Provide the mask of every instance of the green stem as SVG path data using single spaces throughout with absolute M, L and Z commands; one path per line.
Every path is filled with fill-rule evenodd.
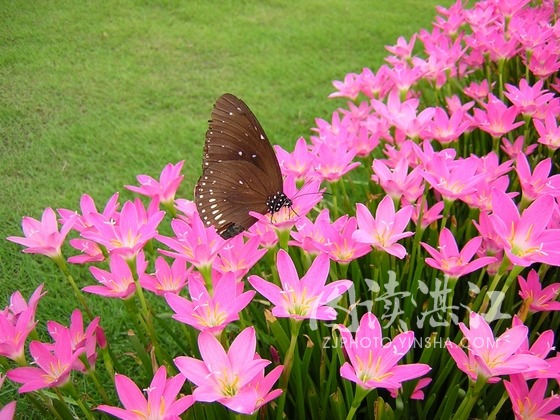
M 74 386 L 72 382 L 68 382 L 63 388 L 68 391 L 68 392 L 72 398 L 80 408 L 88 420 L 95 420 L 90 408 L 86 406 L 80 397 L 79 394 Z
M 457 410 L 451 420 L 464 420 L 468 419 L 471 412 L 479 397 L 480 392 L 486 383 L 486 378 L 480 378 L 475 382 L 469 382 L 469 388 L 461 404 Z
M 354 418 L 356 412 L 360 406 L 363 399 L 367 396 L 370 391 L 370 390 L 363 388 L 358 385 L 356 389 L 352 403 L 347 415 L 346 420 L 350 420 Z
M 294 355 L 297 343 L 298 335 L 302 322 L 301 320 L 296 320 L 290 319 L 291 341 L 288 349 L 285 356 L 284 361 L 284 369 L 280 381 L 280 388 L 285 391 L 287 388 L 294 360 Z
M 67 279 L 71 286 L 73 290 L 76 297 L 82 306 L 91 322 L 95 318 L 87 303 L 83 295 L 80 290 L 77 286 L 75 281 L 70 273 L 66 264 L 65 260 L 61 257 L 53 258 L 55 262 Z

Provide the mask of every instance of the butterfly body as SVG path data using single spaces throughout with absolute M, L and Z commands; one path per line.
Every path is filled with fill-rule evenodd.
M 206 226 L 214 226 L 222 237 L 227 238 L 235 236 L 248 228 L 256 222 L 256 218 L 248 214 L 250 211 L 263 214 L 269 213 L 273 214 L 283 207 L 291 207 L 292 203 L 283 192 L 283 181 L 279 165 L 273 148 L 259 122 L 244 102 L 233 95 L 226 93 L 219 98 L 214 106 L 205 141 L 202 174 L 195 188 L 195 202 L 200 216 Z

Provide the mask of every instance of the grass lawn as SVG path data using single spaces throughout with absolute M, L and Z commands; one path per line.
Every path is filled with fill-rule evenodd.
M 272 141 L 290 150 L 299 136 L 309 136 L 315 118 L 328 118 L 340 102 L 326 98 L 334 90 L 330 81 L 366 67 L 377 68 L 387 54 L 383 46 L 428 26 L 435 14 L 434 5 L 451 1 L 420 0 L 386 1 L 241 1 L 237 2 L 197 1 L 5 1 L 0 8 L 0 238 L 21 234 L 21 216 L 39 217 L 45 207 L 76 209 L 82 193 L 88 193 L 101 205 L 116 191 L 121 191 L 121 202 L 132 197 L 122 186 L 136 183 L 135 176 L 143 173 L 156 176 L 167 163 L 185 160 L 185 178 L 179 195 L 190 199 L 201 165 L 201 149 L 212 104 L 221 93 L 229 91 L 243 98 L 257 115 Z M 51 319 L 67 324 L 69 315 L 76 305 L 65 282 L 46 257 L 22 255 L 20 246 L 3 240 L 0 244 L 0 308 L 6 306 L 9 295 L 18 288 L 26 298 L 43 281 L 48 292 L 39 305 L 39 329 L 44 332 L 44 321 Z M 100 313 L 109 337 L 119 331 L 119 305 L 92 296 L 91 305 Z M 80 287 L 92 281 L 84 267 L 71 267 Z M 6 384 L 0 393 L 2 404 L 15 398 L 14 386 Z

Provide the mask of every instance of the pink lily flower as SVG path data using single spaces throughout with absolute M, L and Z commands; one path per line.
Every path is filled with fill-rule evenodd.
M 402 365 L 397 365 L 398 361 L 404 357 L 414 343 L 414 332 L 408 331 L 397 335 L 393 340 L 388 342 L 382 335 L 382 330 L 378 320 L 372 313 L 368 312 L 361 319 L 354 338 L 350 331 L 343 325 L 338 326 L 341 336 L 341 342 L 349 361 L 344 363 L 340 370 L 341 377 L 356 383 L 359 387 L 369 390 L 377 388 L 392 390 L 401 388 L 402 382 L 423 376 L 432 369 L 428 365 L 417 363 Z
M 196 203 L 194 201 L 186 199 L 175 199 L 175 209 L 179 212 L 184 214 L 178 214 L 177 217 L 189 223 L 194 214 L 197 213 L 196 207 Z
M 78 264 L 82 264 L 94 262 L 99 262 L 104 260 L 105 256 L 100 246 L 95 242 L 85 239 L 78 238 L 74 238 L 69 241 L 70 245 L 81 252 L 81 254 L 69 257 L 68 260 L 69 263 Z
M 85 353 L 89 365 L 87 368 L 80 359 L 76 360 L 72 368 L 73 370 L 77 370 L 85 373 L 89 370 L 93 370 L 97 359 L 97 353 L 96 349 L 97 343 L 97 334 L 99 331 L 102 335 L 102 330 L 99 324 L 100 318 L 96 317 L 87 327 L 85 331 L 84 330 L 82 313 L 76 308 L 71 315 L 71 322 L 69 328 L 54 321 L 47 321 L 47 328 L 55 343 L 58 339 L 62 330 L 68 330 L 70 335 L 72 351 L 76 351 L 81 348 L 85 348 Z
M 372 175 L 372 179 L 380 184 L 384 191 L 388 195 L 394 200 L 400 200 L 403 195 L 408 202 L 414 202 L 422 195 L 424 190 L 423 179 L 419 172 L 419 168 L 414 168 L 409 173 L 409 161 L 405 158 L 400 158 L 392 168 L 388 167 L 381 159 L 375 159 L 372 164 L 372 168 L 375 175 Z
M 272 314 L 277 317 L 286 317 L 298 320 L 308 319 L 333 320 L 337 317 L 336 309 L 326 305 L 340 296 L 352 286 L 352 282 L 348 280 L 339 280 L 325 285 L 329 272 L 329 259 L 327 254 L 322 254 L 316 257 L 306 274 L 300 279 L 293 262 L 286 251 L 280 250 L 277 255 L 277 269 L 282 288 L 256 275 L 249 276 L 248 281 L 253 287 L 273 304 Z
M 167 237 L 162 235 L 157 235 L 156 239 L 166 245 L 174 251 L 159 250 L 163 254 L 175 258 L 181 258 L 192 264 L 199 270 L 211 267 L 216 257 L 217 253 L 222 247 L 225 241 L 219 236 L 214 227 L 205 227 L 198 213 L 194 213 L 190 223 L 177 219 L 172 220 L 171 225 L 176 238 Z
M 80 233 L 85 229 L 90 228 L 94 225 L 90 216 L 92 214 L 98 214 L 97 208 L 93 198 L 86 194 L 83 194 L 80 200 L 80 205 L 81 215 L 77 214 L 75 210 L 65 209 L 57 209 L 61 217 L 61 222 L 63 223 L 72 218 L 78 218 L 72 228 Z M 119 194 L 115 192 L 107 202 L 103 211 L 101 214 L 109 220 L 113 219 L 117 220 L 119 215 L 117 211 L 119 206 L 118 200 Z
M 214 285 L 212 294 L 208 291 L 201 277 L 193 276 L 189 279 L 188 288 L 191 300 L 186 299 L 174 293 L 168 293 L 164 295 L 168 304 L 175 312 L 173 318 L 178 321 L 187 324 L 200 331 L 207 331 L 217 335 L 230 323 L 239 320 L 239 314 L 251 301 L 255 295 L 255 291 L 242 292 L 243 284 L 236 281 L 234 273 L 225 273 Z
M 336 91 L 330 94 L 328 98 L 341 97 L 345 97 L 351 100 L 355 100 L 358 96 L 360 92 L 361 88 L 361 80 L 358 74 L 353 73 L 349 73 L 345 75 L 344 81 L 339 81 L 337 80 L 332 82 L 334 87 L 336 88 Z
M 344 175 L 355 168 L 360 166 L 360 162 L 352 162 L 352 161 L 356 155 L 356 150 L 347 148 L 333 147 L 326 142 L 315 147 L 313 151 L 316 156 L 317 161 L 317 165 L 314 169 L 314 172 L 327 182 L 336 182 Z
M 556 301 L 557 298 L 560 292 L 560 283 L 555 283 L 547 286 L 543 289 L 537 273 L 535 270 L 531 270 L 528 275 L 526 281 L 522 276 L 518 276 L 518 281 L 520 289 L 519 294 L 529 306 L 529 312 L 554 311 L 560 310 L 560 302 Z
M 243 235 L 238 235 L 227 242 L 218 253 L 218 257 L 215 266 L 216 270 L 225 273 L 231 272 L 235 274 L 237 281 L 240 281 L 259 260 L 265 255 L 267 250 L 264 248 L 259 248 L 261 240 L 257 237 L 252 237 L 245 242 Z
M 278 145 L 274 146 L 276 153 L 283 175 L 287 176 L 290 175 L 294 176 L 298 180 L 306 180 L 315 165 L 316 157 L 310 150 L 304 138 L 300 137 L 297 141 L 293 152 L 289 153 Z
M 106 271 L 96 267 L 90 267 L 90 270 L 95 279 L 101 284 L 99 285 L 86 286 L 82 289 L 83 291 L 101 296 L 124 299 L 129 299 L 136 292 L 136 287 L 133 276 L 136 275 L 141 276 L 144 272 L 148 264 L 144 258 L 143 252 L 139 252 L 136 262 L 137 273 L 132 273 L 130 268 L 126 261 L 120 255 L 116 254 L 110 257 L 110 271 Z
M 516 169 L 523 193 L 523 200 L 529 202 L 533 201 L 540 196 L 547 194 L 556 197 L 560 197 L 560 174 L 549 176 L 552 166 L 552 160 L 549 158 L 542 160 L 537 164 L 532 173 L 527 159 L 525 155 L 519 154 L 516 161 Z
M 24 384 L 19 389 L 20 394 L 45 388 L 60 387 L 64 385 L 69 381 L 72 368 L 77 359 L 85 350 L 85 348 L 81 348 L 76 351 L 72 351 L 72 341 L 68 329 L 61 329 L 54 346 L 36 341 L 32 341 L 29 346 L 29 350 L 34 360 L 34 364 L 39 367 L 19 367 L 7 372 L 8 378 L 15 382 Z
M 306 217 L 302 217 L 296 224 L 296 230 L 290 233 L 293 239 L 287 243 L 291 246 L 296 246 L 302 248 L 307 253 L 313 255 L 317 255 L 323 252 L 323 246 L 327 241 L 324 230 L 325 224 L 330 224 L 329 209 L 323 209 L 317 216 L 314 222 Z
M 276 231 L 273 225 L 271 225 L 268 221 L 258 220 L 255 224 L 250 227 L 246 233 L 248 237 L 258 237 L 260 245 L 261 246 L 266 249 L 271 249 L 275 247 L 278 242 L 278 236 Z
M 524 124 L 524 121 L 514 122 L 519 113 L 518 108 L 514 106 L 509 107 L 492 94 L 489 94 L 488 103 L 481 105 L 485 108 L 484 110 L 476 108 L 474 110 L 474 117 L 478 125 L 478 128 L 488 133 L 495 138 L 500 138 L 509 132 Z
M 76 221 L 77 216 L 71 217 L 64 223 L 59 232 L 56 214 L 52 208 L 46 208 L 40 221 L 30 217 L 24 217 L 22 220 L 22 229 L 25 237 L 8 236 L 6 240 L 25 246 L 24 253 L 37 254 L 43 254 L 50 258 L 55 259 L 62 258 L 61 248 L 68 233 Z
M 375 218 L 372 215 L 367 207 L 360 203 L 357 204 L 356 213 L 358 228 L 352 235 L 352 239 L 358 242 L 372 245 L 374 248 L 382 250 L 401 259 L 407 254 L 406 249 L 401 244 L 395 243 L 399 240 L 413 235 L 415 232 L 403 232 L 410 220 L 413 210 L 412 206 L 408 206 L 404 207 L 395 213 L 395 209 L 393 201 L 390 196 L 385 196 L 378 205 Z
M 19 291 L 14 292 L 10 299 L 10 305 L 0 312 L 0 355 L 22 363 L 25 361 L 24 350 L 26 340 L 29 334 L 34 330 L 36 323 L 35 316 L 39 299 L 45 294 L 42 293 L 43 285 L 41 284 L 35 291 L 29 299 L 29 302 L 26 302 Z
M 559 415 L 553 414 L 560 405 L 560 395 L 554 394 L 547 398 L 544 398 L 547 388 L 547 379 L 537 379 L 529 391 L 527 382 L 522 375 L 510 375 L 510 381 L 504 381 L 504 385 L 511 401 L 513 410 L 516 420 L 549 420 L 558 419 Z
M 560 129 L 556 118 L 556 114 L 552 113 L 547 113 L 544 119 L 544 121 L 539 119 L 533 119 L 533 124 L 539 135 L 537 142 L 546 145 L 550 149 L 554 151 L 560 148 Z
M 15 419 L 16 401 L 11 401 L 5 405 L 1 408 L 0 409 L 0 419 L 11 420 Z
M 552 351 L 555 351 L 555 341 L 554 332 L 551 330 L 546 330 L 539 335 L 530 347 L 528 338 L 521 344 L 516 353 L 519 354 L 528 354 L 536 356 L 548 363 L 548 368 L 541 370 L 535 370 L 528 372 L 522 374 L 525 379 L 546 378 L 553 378 L 560 379 L 560 355 L 556 352 L 554 356 L 547 358 L 548 354 Z M 522 321 L 516 316 L 512 319 L 512 326 L 523 325 Z
M 126 185 L 125 188 L 136 193 L 147 196 L 160 203 L 169 204 L 173 204 L 178 187 L 183 179 L 183 175 L 180 175 L 184 162 L 183 160 L 174 165 L 170 163 L 165 166 L 161 173 L 159 181 L 147 175 L 138 175 L 137 179 L 140 184 L 140 187 L 130 185 Z
M 470 85 L 464 88 L 463 91 L 466 95 L 478 101 L 481 101 L 487 98 L 490 92 L 490 87 L 487 80 L 485 79 L 479 84 L 473 81 Z
M 502 146 L 500 147 L 507 155 L 511 160 L 516 160 L 519 154 L 524 154 L 527 156 L 531 155 L 538 146 L 538 144 L 534 144 L 528 145 L 524 150 L 524 136 L 518 136 L 513 143 L 506 138 L 502 138 Z
M 467 117 L 466 112 L 460 108 L 455 111 L 449 116 L 445 109 L 436 106 L 433 121 L 429 122 L 424 137 L 436 139 L 440 144 L 446 144 L 457 141 L 462 134 L 469 129 L 471 124 Z
M 349 217 L 346 215 L 338 219 L 332 224 L 326 222 L 320 223 L 324 233 L 326 241 L 320 247 L 323 251 L 327 253 L 330 259 L 341 264 L 348 264 L 353 260 L 369 253 L 371 249 L 369 245 L 355 241 L 352 237 L 353 233 L 357 230 L 357 219 L 354 217 Z
M 415 400 L 423 400 L 425 396 L 422 389 L 429 385 L 432 381 L 432 378 L 420 378 L 418 382 L 409 398 Z M 402 387 L 398 389 L 394 389 L 390 390 L 390 393 L 393 398 L 397 398 L 398 394 L 402 392 Z
M 82 231 L 82 237 L 96 242 L 106 248 L 110 254 L 116 253 L 131 261 L 145 245 L 148 241 L 157 235 L 157 227 L 165 215 L 164 211 L 155 211 L 150 208 L 147 212 L 141 201 L 138 199 L 133 202 L 127 201 L 123 206 L 117 222 L 116 221 L 98 213 L 90 213 L 92 227 Z
M 421 229 L 425 230 L 429 225 L 443 217 L 442 213 L 444 208 L 445 203 L 443 201 L 439 201 L 432 206 L 428 208 L 428 204 L 425 198 L 423 198 L 420 206 L 420 203 L 413 205 L 413 211 L 411 217 L 411 219 L 416 226 L 420 225 Z M 403 200 L 403 206 L 411 204 L 406 201 L 408 200 Z M 418 220 L 420 216 L 420 209 L 422 213 L 421 216 L 422 216 L 421 220 Z
M 193 396 L 189 395 L 177 398 L 186 379 L 183 375 L 177 375 L 168 379 L 165 367 L 161 366 L 155 374 L 148 388 L 144 389 L 147 395 L 147 399 L 143 394 L 143 391 L 130 379 L 126 376 L 121 374 L 115 374 L 115 386 L 120 399 L 125 409 L 106 405 L 101 405 L 96 408 L 119 419 L 128 420 L 161 419 L 170 420 L 180 420 L 180 415 L 186 411 L 194 402 Z
M 546 89 L 543 89 L 544 80 L 539 80 L 532 86 L 530 86 L 525 78 L 522 78 L 519 82 L 519 87 L 511 84 L 505 84 L 506 90 L 504 94 L 518 109 L 524 116 L 532 116 L 537 110 L 545 105 L 554 97 L 554 93 L 550 92 Z
M 209 402 L 217 401 L 232 410 L 244 414 L 253 414 L 265 401 L 269 401 L 282 393 L 277 390 L 263 396 L 273 379 L 277 379 L 280 375 L 281 365 L 274 370 L 263 380 L 263 370 L 271 362 L 263 359 L 255 352 L 256 346 L 256 335 L 253 327 L 247 327 L 234 340 L 226 352 L 216 337 L 208 332 L 200 332 L 198 339 L 198 345 L 203 361 L 187 356 L 176 357 L 175 363 L 182 374 L 197 386 L 193 392 L 194 401 Z M 257 389 L 260 383 L 263 389 Z
M 432 257 L 424 259 L 428 265 L 442 272 L 451 278 L 456 279 L 479 269 L 495 261 L 495 257 L 482 257 L 471 261 L 473 257 L 479 249 L 482 242 L 482 237 L 478 236 L 473 238 L 467 242 L 460 252 L 455 239 L 449 228 L 444 228 L 440 231 L 438 250 L 423 242 L 420 243 Z
M 177 294 L 183 289 L 192 273 L 192 267 L 186 268 L 186 262 L 184 259 L 178 258 L 174 260 L 171 267 L 163 257 L 157 257 L 155 264 L 155 274 L 148 274 L 144 273 L 139 277 L 140 284 L 143 288 L 161 296 L 168 292 Z
M 500 380 L 499 376 L 530 372 L 536 370 L 542 370 L 548 368 L 549 364 L 539 357 L 528 354 L 516 354 L 516 352 L 527 338 L 528 328 L 522 324 L 514 326 L 506 331 L 496 339 L 491 328 L 484 318 L 475 312 L 471 312 L 469 322 L 470 330 L 461 322 L 459 326 L 464 335 L 464 339 L 468 345 L 468 355 L 460 348 L 466 345 L 462 342 L 461 347 L 450 341 L 446 341 L 446 347 L 450 354 L 457 364 L 458 368 L 467 374 L 472 381 L 483 378 L 490 383 L 494 383 Z
M 439 154 L 434 154 L 432 159 L 425 166 L 425 170 L 420 172 L 426 181 L 448 201 L 453 201 L 458 198 L 462 198 L 475 192 L 478 184 L 485 179 L 486 174 L 481 173 L 477 173 L 477 162 L 478 158 L 472 156 L 468 158 L 455 160 L 450 160 Z
M 492 203 L 493 212 L 490 217 L 494 231 L 503 247 L 506 254 L 513 264 L 525 267 L 530 265 L 534 262 L 541 262 L 553 265 L 560 265 L 560 229 L 546 229 L 555 209 L 554 199 L 549 195 L 543 195 L 538 198 L 520 214 L 518 208 L 507 194 L 498 190 L 493 190 Z

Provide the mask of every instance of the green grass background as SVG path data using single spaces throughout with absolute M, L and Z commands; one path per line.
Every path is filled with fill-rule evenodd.
M 387 54 L 384 45 L 393 44 L 400 35 L 407 37 L 421 28 L 429 28 L 435 13 L 433 5 L 451 2 L 431 0 L 373 1 L 346 1 L 324 0 L 302 1 L 0 1 L 0 309 L 7 304 L 10 293 L 19 288 L 26 297 L 42 282 L 48 291 L 41 303 L 38 318 L 41 332 L 47 318 L 66 323 L 75 304 L 67 284 L 46 257 L 21 254 L 21 247 L 3 240 L 7 235 L 21 235 L 21 216 L 39 217 L 45 207 L 77 208 L 80 196 L 87 192 L 101 205 L 116 191 L 121 191 L 122 200 L 133 197 L 122 186 L 135 183 L 135 176 L 144 173 L 157 176 L 165 164 L 185 159 L 185 180 L 178 194 L 189 199 L 201 166 L 201 149 L 212 104 L 221 93 L 232 92 L 244 99 L 255 112 L 272 141 L 290 150 L 299 136 L 308 137 L 315 118 L 329 119 L 333 110 L 345 102 L 326 99 L 333 90 L 331 82 L 350 72 L 360 72 L 363 67 L 377 68 Z M 91 296 L 92 305 L 100 315 L 107 332 L 119 331 L 120 304 Z M 80 287 L 93 281 L 84 267 L 72 267 Z M 14 399 L 14 386 L 7 385 L 0 393 L 2 403 Z

